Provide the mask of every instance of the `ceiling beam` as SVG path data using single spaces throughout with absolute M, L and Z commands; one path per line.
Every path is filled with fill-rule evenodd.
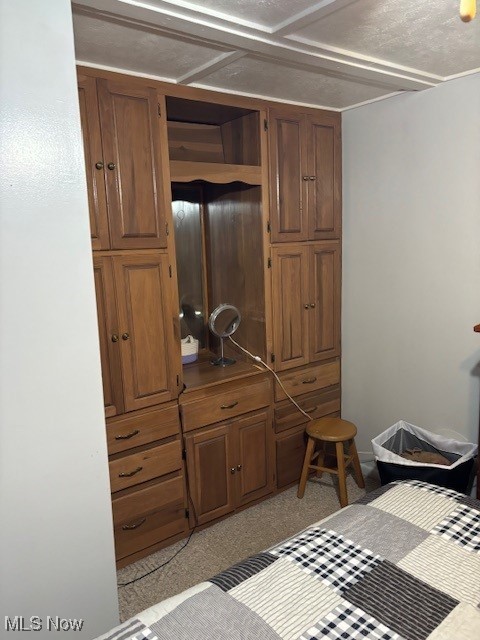
M 81 12 L 102 19 L 128 24 L 135 28 L 153 31 L 175 38 L 186 38 L 205 44 L 254 55 L 258 55 L 281 64 L 292 64 L 321 74 L 326 73 L 331 76 L 337 75 L 350 80 L 389 88 L 393 91 L 426 89 L 441 82 L 441 78 L 415 70 L 406 70 L 400 66 L 383 64 L 383 61 L 374 61 L 349 51 L 339 53 L 318 43 L 302 42 L 266 33 L 262 30 L 240 25 L 232 19 L 220 18 L 219 14 L 213 17 L 201 10 L 174 5 L 164 0 L 157 0 L 155 5 L 146 4 L 135 0 L 81 0 L 81 4 L 73 6 L 75 11 L 79 7 Z M 221 63 L 226 59 L 221 56 L 220 60 L 216 59 L 213 64 Z M 340 3 L 345 0 L 335 0 Z
M 306 9 L 302 12 L 300 12 L 272 28 L 271 32 L 276 35 L 284 35 L 293 33 L 325 17 L 346 6 L 358 1 L 359 0 L 322 0 L 313 6 Z
M 224 53 L 213 60 L 202 65 L 178 78 L 177 79 L 177 83 L 182 84 L 189 84 L 195 82 L 228 65 L 247 55 L 246 52 L 238 51 Z

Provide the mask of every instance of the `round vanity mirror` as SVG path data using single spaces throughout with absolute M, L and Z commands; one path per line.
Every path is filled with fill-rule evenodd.
M 235 332 L 239 325 L 241 320 L 241 315 L 238 309 L 233 305 L 222 303 L 212 312 L 209 318 L 209 327 L 213 334 L 219 337 L 221 341 L 221 356 L 217 359 L 211 361 L 212 364 L 219 366 L 227 366 L 235 363 L 235 359 L 224 357 L 224 339 L 230 336 Z

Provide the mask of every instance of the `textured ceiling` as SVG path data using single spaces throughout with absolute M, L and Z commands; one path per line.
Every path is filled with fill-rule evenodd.
M 480 71 L 480 17 L 468 24 L 462 23 L 458 15 L 459 0 L 260 0 L 199 0 L 192 2 L 177 0 L 79 0 L 73 4 L 76 56 L 79 63 L 115 69 L 129 73 L 139 73 L 179 83 L 340 110 L 405 91 L 426 90 L 455 76 Z

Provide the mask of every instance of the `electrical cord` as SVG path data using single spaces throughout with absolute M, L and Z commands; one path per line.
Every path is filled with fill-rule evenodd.
M 300 407 L 299 405 L 288 392 L 276 372 L 258 356 L 253 354 L 239 344 L 230 336 L 228 336 L 230 341 L 238 348 L 247 355 L 255 361 L 262 364 L 273 375 L 287 397 L 300 412 L 310 420 L 314 420 L 314 418 Z

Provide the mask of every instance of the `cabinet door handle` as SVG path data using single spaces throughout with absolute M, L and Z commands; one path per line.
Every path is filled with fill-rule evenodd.
M 131 477 L 135 475 L 143 469 L 143 468 L 141 465 L 134 470 L 129 472 L 122 472 L 118 474 L 118 477 L 122 477 L 120 478 L 127 477 Z
M 127 524 L 122 526 L 122 530 L 128 531 L 126 530 L 132 530 L 136 529 L 146 522 L 146 517 L 145 517 L 136 523 L 132 524 Z
M 231 474 L 235 474 L 236 469 L 234 468 L 236 467 L 232 467 L 231 469 L 230 467 L 230 472 Z
M 309 180 L 311 181 L 315 181 L 316 180 L 316 176 L 309 176 Z
M 98 161 L 100 162 L 96 162 L 95 166 L 97 170 L 100 170 L 104 168 L 104 164 L 103 161 Z
M 118 342 L 119 340 L 119 336 L 117 334 L 113 334 L 111 337 L 111 341 L 114 343 Z
M 310 303 L 310 308 L 313 308 L 311 309 L 315 308 L 316 304 L 315 306 L 315 303 Z
M 141 432 L 137 429 L 127 434 L 122 435 L 124 434 L 116 435 L 115 438 L 117 440 L 127 440 L 135 436 Z
M 234 406 L 238 405 L 238 401 L 234 401 L 234 402 L 228 405 L 221 405 L 221 407 L 219 407 L 223 410 L 226 409 L 230 409 L 236 407 Z
M 128 334 L 127 332 L 122 334 L 122 338 L 124 341 L 128 340 L 130 336 L 129 337 L 129 332 Z
M 307 413 L 312 413 L 317 410 L 318 406 L 314 406 L 314 407 L 306 409 L 303 410 Z
M 310 306 L 307 302 L 305 305 L 304 303 L 304 308 L 308 310 Z
M 242 467 L 241 463 L 240 465 L 239 463 L 237 466 L 237 471 L 241 471 Z
M 309 176 L 304 175 L 303 178 L 302 176 L 303 181 L 307 181 L 309 180 Z
M 310 377 L 312 378 L 308 378 L 302 381 L 302 384 L 312 384 L 316 382 L 317 378 L 318 377 Z
M 113 171 L 114 170 L 116 166 L 115 163 L 111 162 L 107 164 L 107 168 L 111 171 Z

